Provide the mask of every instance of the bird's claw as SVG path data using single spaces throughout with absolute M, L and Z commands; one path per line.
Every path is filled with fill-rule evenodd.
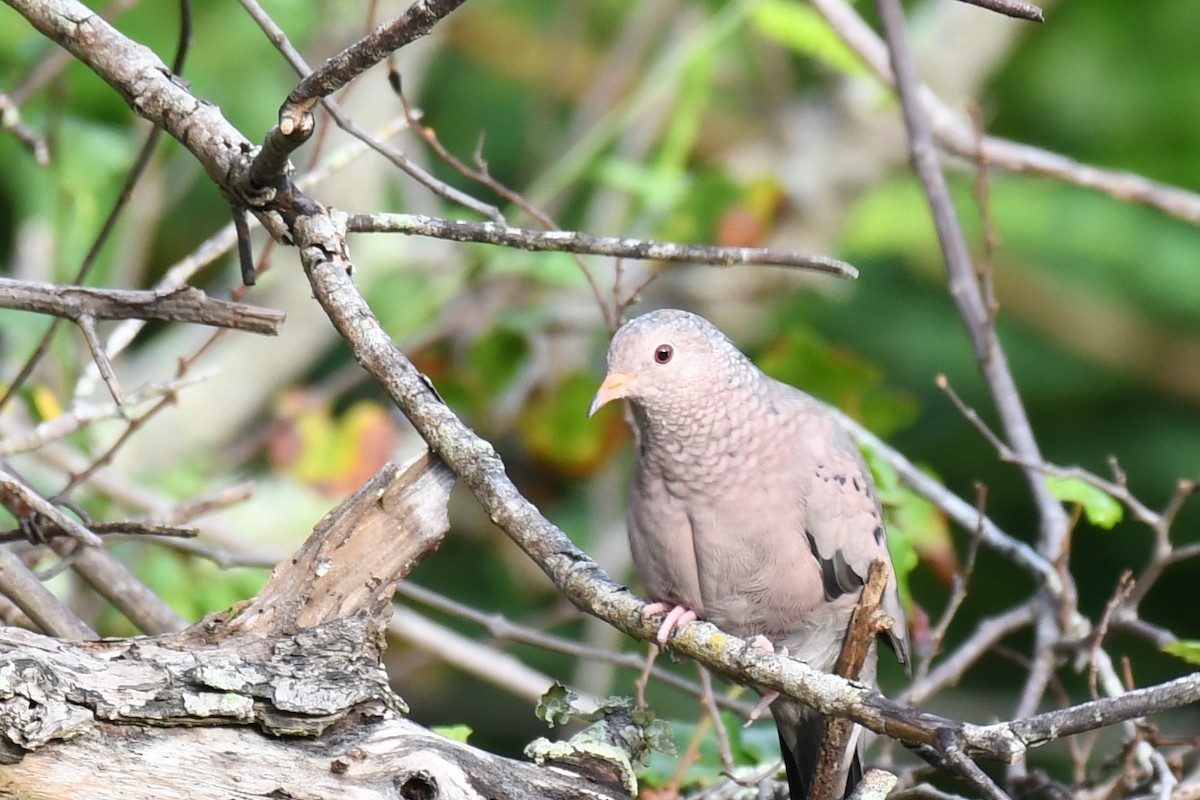
M 777 691 L 773 690 L 764 694 L 751 711 L 743 727 L 748 727 L 762 717 L 769 707 L 781 694 Z M 759 634 L 749 641 L 752 647 L 771 653 L 776 653 L 775 648 L 771 641 L 764 636 Z M 786 657 L 788 653 L 788 647 L 781 647 L 778 654 Z
M 665 611 L 666 615 L 655 636 L 655 640 L 660 646 L 664 645 L 674 630 L 698 619 L 697 614 L 691 609 L 684 606 L 661 602 L 655 602 L 645 605 L 642 609 L 642 617 L 646 618 Z

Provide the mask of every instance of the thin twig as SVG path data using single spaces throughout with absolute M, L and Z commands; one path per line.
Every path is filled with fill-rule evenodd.
M 124 394 L 117 379 L 111 362 L 107 356 L 97 334 L 94 317 L 88 314 L 82 314 L 74 320 L 80 329 L 101 377 L 116 405 L 120 407 L 124 405 Z
M 72 281 L 76 285 L 82 284 L 90 273 L 104 245 L 108 241 L 131 197 L 134 189 L 147 169 L 163 132 L 160 127 L 155 126 L 148 133 L 114 203 L 84 257 Z M 0 399 L 0 409 L 4 408 L 44 356 L 60 324 L 57 318 L 52 322 L 34 350 Z M 180 0 L 180 25 L 176 51 L 170 70 L 172 75 L 182 75 L 191 41 L 191 0 Z M 35 71 L 12 95 L 15 104 L 19 106 L 41 81 L 63 69 L 70 61 L 68 53 L 55 53 L 43 63 L 45 71 Z M 102 18 L 112 19 L 119 15 L 133 3 L 117 1 L 104 10 Z
M 133 408 L 143 403 L 177 394 L 180 390 L 210 378 L 214 373 L 207 371 L 197 375 L 187 376 L 163 382 L 147 384 L 126 396 L 124 407 L 113 404 L 97 405 L 76 401 L 58 415 L 39 424 L 31 430 L 9 433 L 0 439 L 0 457 L 36 450 L 73 434 L 97 422 L 120 418 L 126 418 Z
M 278 124 L 269 131 L 261 149 L 255 158 L 248 175 L 252 188 L 274 186 L 286 173 L 288 155 L 310 139 L 315 126 L 312 115 L 313 108 L 358 75 L 397 49 L 429 33 L 434 25 L 465 0 L 417 0 L 399 17 L 381 26 L 341 52 L 326 60 L 320 68 L 305 75 L 280 108 Z
M 953 584 L 951 594 L 938 621 L 933 627 L 929 636 L 929 649 L 927 655 L 922 658 L 915 671 L 915 682 L 919 682 L 927 676 L 933 658 L 940 653 L 944 639 L 950 625 L 967 596 L 967 588 L 974 569 L 982 537 L 981 533 L 985 517 L 986 487 L 981 484 L 976 484 L 977 499 L 976 506 L 978 511 L 979 523 L 971 540 L 966 560 L 953 577 Z
M 7 508 L 18 520 L 29 519 L 34 515 L 40 515 L 82 545 L 89 547 L 99 547 L 101 543 L 99 538 L 86 527 L 68 515 L 24 482 L 16 473 L 12 472 L 4 462 L 0 461 L 0 504 Z
M 980 516 L 977 508 L 956 495 L 916 466 L 900 452 L 843 412 L 831 406 L 826 409 L 832 413 L 862 447 L 876 454 L 897 472 L 902 482 L 930 501 L 966 530 L 979 531 L 983 544 L 1000 553 L 1031 574 L 1039 583 L 1057 597 L 1064 589 L 1057 568 L 1026 543 L 1001 530 L 989 517 Z
M 581 659 L 598 659 L 636 671 L 643 669 L 645 658 L 638 653 L 591 647 L 570 639 L 559 637 L 515 623 L 501 614 L 484 612 L 408 581 L 397 584 L 396 591 L 398 595 L 480 625 L 494 638 L 531 645 L 550 652 L 555 652 Z M 651 674 L 658 681 L 688 695 L 700 697 L 703 690 L 701 685 L 667 670 L 653 669 Z M 731 710 L 744 717 L 749 716 L 751 705 L 718 694 L 714 701 L 720 706 Z
M 465 177 L 476 182 L 498 194 L 536 220 L 544 227 L 551 230 L 561 230 L 550 216 L 535 206 L 522 195 L 507 186 L 493 176 L 482 153 L 484 137 L 480 135 L 474 156 L 476 168 L 468 167 L 442 144 L 432 128 L 422 125 L 403 92 L 399 73 L 391 63 L 388 75 L 389 81 L 401 104 L 403 112 L 412 130 L 445 162 Z M 573 258 L 578 268 L 585 278 L 610 331 L 614 333 L 619 324 L 615 310 L 605 299 L 593 272 L 579 254 L 573 253 Z
M 701 689 L 700 700 L 713 728 L 717 750 L 723 773 L 728 776 L 732 775 L 735 765 L 728 732 L 720 714 L 720 709 L 716 699 L 711 674 L 704 666 L 697 665 Z
M 1089 660 L 1088 683 L 1089 693 L 1092 699 L 1098 699 L 1099 695 L 1097 687 L 1098 675 L 1097 652 L 1103 643 L 1115 611 L 1126 602 L 1134 586 L 1131 570 L 1125 570 L 1120 577 L 1114 594 L 1109 600 L 1101 617 L 1092 635 L 1092 641 L 1089 649 Z
M 979 148 L 984 148 L 989 165 L 1008 171 L 1051 178 L 1103 193 L 1122 201 L 1148 206 L 1191 224 L 1200 224 L 1200 194 L 1151 180 L 1141 175 L 1099 168 L 1041 148 L 986 135 L 978 145 L 970 125 L 926 87 L 921 86 L 920 102 L 928 115 L 939 142 L 946 149 L 972 162 L 976 161 Z M 813 5 L 842 40 L 883 83 L 893 85 L 886 45 L 846 0 L 812 0 Z
M 45 137 L 22 120 L 19 108 L 10 95 L 0 91 L 0 130 L 8 131 L 22 144 L 29 150 L 38 166 L 43 167 L 48 166 L 50 161 L 49 146 Z
M 127 521 L 95 522 L 89 523 L 88 528 L 98 536 L 123 536 L 136 538 L 150 536 L 178 538 L 194 538 L 200 533 L 197 529 L 174 526 L 150 524 L 138 521 L 126 520 Z M 39 525 L 38 533 L 46 540 L 58 536 L 70 535 L 54 524 Z M 27 539 L 25 532 L 19 528 L 11 531 L 0 531 L 0 542 L 15 542 Z
M 970 668 L 1002 639 L 1031 624 L 1034 618 L 1034 611 L 1030 604 L 1023 603 L 1006 612 L 983 620 L 977 624 L 975 632 L 925 676 L 918 678 L 896 698 L 901 702 L 919 705 L 948 686 L 956 685 Z
M 959 1 L 990 10 L 1007 16 L 1041 23 L 1045 21 L 1042 9 L 1032 4 L 1013 0 L 959 0 Z
M 755 265 L 789 267 L 815 271 L 845 278 L 856 278 L 859 272 L 850 264 L 830 257 L 764 248 L 723 247 L 601 236 L 571 231 L 539 231 L 487 222 L 458 221 L 420 215 L 379 213 L 350 215 L 347 220 L 347 230 L 354 233 L 387 232 L 504 246 L 531 251 L 558 251 L 638 259 L 709 264 L 716 266 Z
M 436 195 L 496 221 L 503 221 L 499 210 L 441 181 L 412 161 L 402 152 L 363 130 L 343 111 L 339 103 L 328 96 L 321 98 L 321 104 L 339 127 L 390 161 L 416 181 Z M 288 155 L 307 140 L 312 131 L 308 131 L 301 136 L 298 131 L 284 136 L 279 135 L 279 129 L 275 128 L 268 135 L 262 156 L 256 159 L 251 177 L 251 181 L 270 181 L 281 176 Z M 308 80 L 314 73 L 301 54 L 292 45 L 284 32 L 255 0 L 240 0 L 243 7 L 302 79 Z M 280 148 L 272 156 L 269 148 Z

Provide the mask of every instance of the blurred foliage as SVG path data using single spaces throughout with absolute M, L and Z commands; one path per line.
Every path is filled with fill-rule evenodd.
M 1200 665 L 1200 641 L 1180 640 L 1163 648 L 1165 652 L 1175 655 L 1187 662 L 1191 664 Z
M 743 245 L 810 243 L 856 263 L 863 277 L 843 287 L 760 269 L 661 268 L 645 305 L 686 304 L 719 319 L 765 370 L 841 407 L 970 501 L 985 484 L 988 514 L 1004 529 L 1033 542 L 1035 519 L 1020 472 L 999 458 L 933 385 L 942 373 L 990 425 L 995 418 L 946 288 L 927 205 L 902 157 L 851 151 L 826 164 L 815 145 L 840 123 L 829 99 L 847 84 L 874 98 L 860 114 L 892 114 L 889 100 L 806 4 L 781 0 L 648 3 L 472 0 L 397 61 L 411 99 L 445 146 L 466 161 L 478 147 L 492 174 L 552 213 L 560 225 L 600 233 Z M 1108 456 L 1118 456 L 1132 492 L 1154 507 L 1166 502 L 1180 477 L 1200 477 L 1200 229 L 1154 211 L 1050 180 L 992 172 L 988 201 L 1001 246 L 989 253 L 971 169 L 950 175 L 956 202 L 974 252 L 996 288 L 1002 341 L 1046 457 L 1104 473 Z M 610 540 L 621 534 L 630 440 L 616 410 L 586 419 L 607 339 L 583 276 L 571 258 L 473 245 L 438 251 L 356 238 L 357 279 L 384 325 L 457 412 L 497 446 L 522 490 L 589 552 L 610 555 L 620 581 L 634 578 Z M 1025 26 L 978 93 L 988 132 L 1200 191 L 1199 3 L 1060 0 L 1042 26 Z M 199 494 L 247 472 L 261 481 L 255 501 L 224 516 L 251 543 L 289 552 L 321 512 L 406 441 L 381 392 L 345 375 L 360 375 L 344 348 L 315 346 L 299 375 L 289 375 L 216 447 L 180 454 L 161 436 L 174 467 L 133 469 L 126 476 L 175 499 Z M 0 134 L 0 274 L 50 281 L 74 275 L 146 134 L 117 95 L 77 64 L 21 106 L 22 120 L 49 138 L 53 165 L 39 169 L 13 137 Z M 94 285 L 147 286 L 228 221 L 228 207 L 182 147 L 163 141 L 136 214 L 122 221 L 88 281 Z M 471 604 L 560 636 L 582 636 L 586 627 L 467 500 L 453 506 L 454 532 L 413 578 Z M 195 35 L 184 77 L 252 140 L 261 140 L 295 78 L 237 4 L 196 4 Z M 541 727 L 526 699 L 478 702 L 485 687 L 401 646 L 391 655 L 394 678 L 419 719 L 468 723 L 477 745 L 515 754 Z M 869 452 L 914 617 L 938 615 L 969 536 L 903 486 L 886 464 Z M 1143 565 L 1152 543 L 1146 530 L 1078 483 L 1057 483 L 1057 496 L 1084 512 L 1070 553 L 1084 611 L 1098 617 L 1123 570 Z M 198 558 L 125 542 L 120 551 L 179 612 L 193 619 L 254 594 L 263 572 L 218 569 Z M 367 30 L 361 4 L 272 0 L 262 4 L 315 64 Z M 1029 576 L 984 549 L 948 646 L 970 633 L 979 618 L 1027 595 Z M 75 331 L 65 329 L 21 398 L 44 419 L 66 405 L 87 358 Z M 971 718 L 995 717 L 1020 679 L 1020 669 L 991 658 L 945 702 Z M 1193 639 L 1196 564 L 1173 567 L 1142 607 L 1153 620 Z M 7 9 L 0 9 L 0 90 L 11 91 L 44 59 L 50 48 Z M 377 186 L 359 175 L 337 200 L 363 209 L 430 210 L 431 197 L 390 171 Z M 176 4 L 141 2 L 115 23 L 169 60 L 175 48 Z M 0 313 L 0 383 L 11 380 L 45 328 L 45 319 Z M 718 764 L 706 723 L 683 722 L 673 732 L 679 752 L 693 754 L 684 783 L 711 782 Z M 1112 653 L 1132 657 L 1139 683 L 1178 674 L 1182 662 L 1117 636 Z M 774 731 L 728 724 L 739 765 L 775 759 Z M 344 100 L 361 115 L 399 113 L 383 79 L 372 72 Z M 701 719 L 695 700 L 652 684 L 649 699 L 664 718 Z M 276 266 L 248 297 L 254 302 L 299 277 L 291 251 L 274 250 Z M 574 659 L 517 647 L 532 665 L 566 681 L 580 668 Z M 236 268 L 228 256 L 194 281 L 218 292 L 234 282 Z M 74 436 L 69 445 L 95 457 L 116 434 L 107 428 Z M 132 357 L 146 357 L 177 333 L 159 325 L 138 338 Z M 438 177 L 491 203 L 500 199 L 434 160 Z M 645 776 L 652 786 L 673 781 L 679 761 L 655 755 Z M 183 405 L 177 426 L 212 427 L 214 410 Z M 1179 542 L 1195 541 L 1200 512 L 1193 503 L 1175 525 Z M 97 517 L 126 512 L 118 501 L 90 492 L 86 510 Z M 597 694 L 628 691 L 633 675 L 621 670 Z M 613 283 L 613 266 L 589 259 L 604 293 Z M 51 492 L 62 478 L 35 464 L 29 470 Z M 417 138 L 407 134 L 396 145 L 431 162 Z M 101 619 L 105 633 L 131 632 L 111 611 Z M 825 187 L 805 170 L 854 176 Z M 446 616 L 441 622 L 475 637 L 477 627 Z M 918 30 L 929 4 L 909 3 Z M 973 25 L 1006 25 L 980 10 Z M 1174 655 L 1194 659 L 1194 642 L 1183 642 Z M 520 210 L 504 207 L 511 222 L 528 223 Z M 641 278 L 631 266 L 624 289 Z
M 673 785 L 694 788 L 712 785 L 722 779 L 724 768 L 720 760 L 710 718 L 706 717 L 699 722 L 679 721 L 672 723 L 674 752 L 655 751 L 651 753 L 648 766 L 638 774 L 642 786 L 651 789 Z M 729 712 L 721 712 L 721 718 L 729 737 L 730 750 L 735 768 L 754 767 L 770 763 L 778 758 L 778 735 L 773 723 L 768 721 L 744 727 L 741 719 Z
M 1046 484 L 1055 497 L 1064 502 L 1073 504 L 1085 514 L 1088 521 L 1095 526 L 1106 529 L 1111 529 L 1123 519 L 1124 509 L 1117 500 L 1106 492 L 1078 478 L 1062 478 L 1049 475 L 1046 479 Z

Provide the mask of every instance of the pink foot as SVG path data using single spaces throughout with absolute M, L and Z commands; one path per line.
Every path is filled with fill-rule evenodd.
M 667 612 L 664 620 L 660 626 L 655 638 L 659 645 L 663 645 L 675 629 L 699 618 L 694 611 L 684 606 L 663 602 L 654 602 L 643 606 L 641 614 L 645 618 L 663 612 Z
M 773 690 L 765 693 L 752 710 L 744 726 L 748 727 L 762 717 L 772 703 L 780 696 L 778 691 Z M 776 652 L 773 644 L 764 636 L 760 634 L 753 638 L 750 643 L 754 647 L 772 653 Z M 779 654 L 786 657 L 788 653 L 787 647 L 781 647 Z

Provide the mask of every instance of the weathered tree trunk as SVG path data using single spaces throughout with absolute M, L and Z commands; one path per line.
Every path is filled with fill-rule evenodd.
M 405 704 L 391 689 L 380 658 L 394 584 L 437 546 L 448 527 L 445 510 L 454 475 L 427 453 L 402 468 L 389 465 L 357 493 L 328 514 L 295 557 L 280 565 L 263 591 L 243 609 L 209 617 L 179 634 L 98 641 L 63 641 L 15 628 L 0 629 L 0 797 L 23 798 L 463 798 L 628 797 L 619 768 L 585 758 L 570 771 L 505 759 L 439 736 L 404 718 Z

